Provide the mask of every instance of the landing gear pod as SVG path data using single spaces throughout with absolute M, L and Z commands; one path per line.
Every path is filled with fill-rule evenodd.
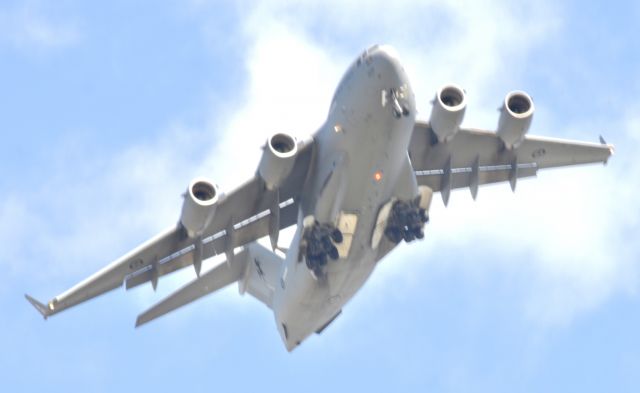
M 420 239 L 424 238 L 424 226 L 429 220 L 429 210 L 433 194 L 433 190 L 425 185 L 418 188 L 419 194 L 415 199 L 410 201 L 402 201 L 392 198 L 386 204 L 382 206 L 378 214 L 371 242 L 372 249 L 377 249 L 383 236 L 396 245 L 403 240 L 410 242 L 416 239 Z
M 464 90 L 458 86 L 453 84 L 443 86 L 437 92 L 433 104 L 430 120 L 431 127 L 439 142 L 445 142 L 451 139 L 458 130 L 463 120 L 466 108 L 466 96 Z
M 294 164 L 298 150 L 297 141 L 290 135 L 283 133 L 278 133 L 269 138 L 265 147 L 258 169 L 258 174 L 265 182 L 268 189 L 273 190 L 279 188 L 282 183 L 290 173 Z
M 503 105 L 500 110 L 500 115 L 497 134 L 504 143 L 507 149 L 517 148 L 522 142 L 531 124 L 534 111 L 534 107 L 532 99 L 527 93 L 520 91 L 513 91 L 506 95 Z
M 190 183 L 186 193 L 181 215 L 180 222 L 187 232 L 189 238 L 195 238 L 201 235 L 213 218 L 219 198 L 219 193 L 216 185 L 204 178 L 196 178 Z

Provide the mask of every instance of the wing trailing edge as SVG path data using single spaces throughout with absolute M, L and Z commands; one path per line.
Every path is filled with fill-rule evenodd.
M 409 149 L 409 154 L 419 185 L 425 185 L 441 194 L 446 206 L 452 189 L 469 188 L 474 200 L 477 196 L 479 185 L 508 181 L 513 191 L 519 179 L 536 175 L 539 169 L 594 163 L 606 163 L 614 152 L 614 146 L 607 143 L 601 136 L 599 143 L 595 143 L 527 135 L 517 148 L 507 149 L 501 139 L 494 131 L 462 128 L 448 142 L 439 142 L 433 139 L 433 131 L 428 123 L 416 122 Z
M 227 261 L 220 264 L 190 282 L 144 312 L 137 317 L 135 326 L 138 327 L 202 297 L 227 286 L 241 279 L 246 269 L 246 259 L 244 258 L 245 250 L 234 257 L 232 262 Z

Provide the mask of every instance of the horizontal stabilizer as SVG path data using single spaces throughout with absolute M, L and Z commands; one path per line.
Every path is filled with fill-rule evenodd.
M 136 321 L 136 327 L 140 326 L 172 311 L 195 300 L 237 281 L 241 278 L 245 270 L 246 262 L 246 258 L 239 258 L 240 255 L 236 255 L 231 263 L 223 263 L 215 267 L 176 291 L 146 311 L 139 315 Z
M 52 314 L 51 310 L 46 306 L 27 294 L 25 294 L 25 297 L 36 309 L 44 318 L 46 320 L 48 316 Z

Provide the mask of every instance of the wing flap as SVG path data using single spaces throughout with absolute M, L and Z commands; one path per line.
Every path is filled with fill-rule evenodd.
M 156 271 L 154 273 L 154 267 L 150 265 L 131 274 L 125 278 L 125 287 L 127 290 L 151 281 L 155 276 L 160 277 L 171 273 L 192 264 L 194 246 L 190 245 L 185 248 L 164 259 L 155 267 Z M 262 234 L 266 235 L 270 229 L 271 221 L 271 214 L 267 211 L 263 211 L 253 218 L 235 224 L 236 230 L 233 247 L 237 247 L 247 244 L 256 239 L 257 234 Z M 226 249 L 225 238 L 227 233 L 219 232 L 219 233 L 204 239 L 203 242 L 203 260 L 216 255 L 224 253 Z M 280 228 L 285 228 L 295 224 L 297 221 L 298 203 L 291 200 L 280 203 L 280 214 L 278 218 L 278 223 Z
M 537 166 L 534 162 L 527 164 L 513 164 L 491 165 L 478 166 L 478 171 L 475 175 L 473 171 L 473 166 L 467 167 L 457 167 L 451 168 L 450 189 L 454 189 L 470 187 L 473 195 L 474 186 L 509 181 L 513 176 L 515 166 L 516 170 L 516 178 L 520 178 L 536 176 L 537 172 Z M 415 173 L 419 185 L 425 185 L 436 191 L 442 191 L 442 180 L 444 169 L 438 170 L 416 171 Z
M 460 129 L 450 141 L 445 143 L 437 143 L 427 122 L 417 122 L 412 136 L 409 153 L 419 184 L 428 186 L 435 191 L 440 191 L 446 194 L 451 189 L 470 187 L 473 196 L 477 193 L 478 185 L 507 181 L 515 188 L 516 179 L 526 177 L 535 176 L 538 169 L 589 163 L 605 163 L 613 152 L 613 145 L 583 142 L 533 136 L 527 136 L 523 142 L 517 149 L 511 150 L 505 149 L 503 144 L 495 132 L 476 129 Z

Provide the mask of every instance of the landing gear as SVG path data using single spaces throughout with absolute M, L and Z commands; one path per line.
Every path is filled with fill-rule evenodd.
M 343 235 L 341 231 L 339 229 L 335 228 L 334 228 L 331 233 L 331 237 L 334 242 L 339 244 L 340 243 L 343 241 Z
M 423 229 L 424 225 L 429 219 L 425 209 L 419 208 L 414 202 L 408 202 L 398 201 L 393 204 L 384 234 L 390 241 L 396 244 L 403 240 L 408 243 L 416 239 L 424 239 L 424 234 Z
M 333 260 L 339 259 L 339 253 L 335 244 L 340 244 L 343 240 L 343 235 L 340 230 L 331 225 L 323 224 L 315 221 L 313 225 L 305 230 L 303 236 L 303 240 L 305 245 L 304 252 L 307 267 L 317 275 L 319 274 L 321 268 L 327 264 L 329 258 Z
M 386 237 L 394 243 L 399 243 L 403 238 L 403 232 L 398 227 L 394 226 L 387 226 L 384 233 Z
M 337 247 L 333 246 L 332 246 L 329 251 L 328 254 L 331 259 L 336 260 L 339 258 L 339 253 Z
M 404 102 L 404 94 L 396 89 L 390 89 L 388 93 L 391 99 L 392 110 L 395 118 L 398 119 L 404 116 L 409 116 L 410 112 L 409 108 L 408 108 Z
M 415 240 L 415 236 L 412 230 L 410 229 L 406 230 L 405 230 L 403 234 L 403 239 L 408 243 L 414 240 Z

